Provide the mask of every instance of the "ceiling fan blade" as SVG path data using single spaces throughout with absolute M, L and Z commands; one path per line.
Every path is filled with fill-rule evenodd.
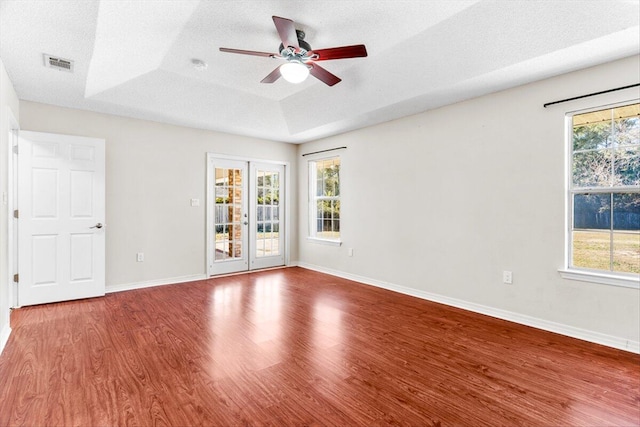
M 276 16 L 272 16 L 275 25 L 279 35 L 285 48 L 291 46 L 297 49 L 299 48 L 299 45 L 295 28 L 294 23 L 292 20 Z
M 261 79 L 261 83 L 273 83 L 281 77 L 280 69 L 279 68 L 281 67 L 278 67 L 274 70 L 262 80 Z
M 366 57 L 367 53 L 365 45 L 359 44 L 361 45 L 356 45 L 339 47 L 323 49 L 313 50 L 308 55 L 317 55 L 318 57 L 313 59 L 316 61 L 330 60 L 351 58 L 358 57 Z
M 218 49 L 223 52 L 232 53 L 248 55 L 256 56 L 269 57 L 275 58 L 277 55 L 272 53 L 253 51 L 227 48 L 222 48 L 222 47 Z
M 341 81 L 341 79 L 320 66 L 316 64 L 310 63 L 310 74 L 323 82 L 329 86 L 333 86 Z

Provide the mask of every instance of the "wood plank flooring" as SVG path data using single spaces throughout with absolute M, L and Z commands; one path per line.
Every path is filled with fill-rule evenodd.
M 384 425 L 441 426 L 452 425 L 482 426 L 640 425 L 640 356 L 406 296 L 300 268 L 288 268 L 112 294 L 101 298 L 23 308 L 12 312 L 13 333 L 0 359 L 0 426 L 85 426 L 170 425 L 174 426 L 301 425 L 369 426 Z

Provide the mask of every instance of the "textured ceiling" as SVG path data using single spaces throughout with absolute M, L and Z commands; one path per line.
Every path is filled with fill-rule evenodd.
M 532 81 L 640 53 L 640 1 L 496 0 L 451 1 L 447 0 L 384 1 L 190 0 L 121 1 L 111 0 L 0 0 L 0 55 L 20 99 L 294 143 L 311 140 L 367 126 Z M 322 66 L 343 79 L 331 88 L 312 77 L 297 86 L 281 79 L 270 85 L 259 82 L 281 63 L 269 58 L 222 53 L 217 48 L 224 47 L 277 53 L 280 41 L 271 15 L 291 18 L 306 35 L 306 40 L 316 49 L 365 43 L 369 57 L 322 62 Z M 73 74 L 43 67 L 43 53 L 76 61 Z M 209 64 L 205 71 L 196 70 L 190 62 L 195 57 Z

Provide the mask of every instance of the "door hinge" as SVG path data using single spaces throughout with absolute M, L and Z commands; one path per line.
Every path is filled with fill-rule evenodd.
M 13 279 L 14 282 L 18 283 L 19 281 L 19 274 L 14 274 Z
M 18 154 L 19 153 L 18 146 L 19 145 L 15 145 L 14 147 L 13 145 L 13 152 L 14 154 Z
M 14 218 L 19 218 L 19 210 L 15 209 L 17 210 L 14 210 L 13 214 Z

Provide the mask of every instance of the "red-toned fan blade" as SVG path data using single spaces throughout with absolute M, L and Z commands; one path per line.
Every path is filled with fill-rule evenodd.
M 273 58 L 277 56 L 276 54 L 264 52 L 253 51 L 236 49 L 224 48 L 220 47 L 220 51 L 230 53 L 258 56 L 267 57 L 271 57 Z
M 297 49 L 299 48 L 299 45 L 295 28 L 294 23 L 292 20 L 276 16 L 272 16 L 275 25 L 281 40 L 285 48 L 291 46 Z
M 341 79 L 318 65 L 311 63 L 307 63 L 310 67 L 310 74 L 323 82 L 329 86 L 333 86 L 341 81 Z
M 308 55 L 317 55 L 317 57 L 312 60 L 317 61 L 340 59 L 352 58 L 357 57 L 366 57 L 367 53 L 365 45 L 357 45 L 347 46 L 332 48 L 313 50 Z
M 278 66 L 275 70 L 274 70 L 262 80 L 261 79 L 261 83 L 273 83 L 281 77 L 280 70 Z

